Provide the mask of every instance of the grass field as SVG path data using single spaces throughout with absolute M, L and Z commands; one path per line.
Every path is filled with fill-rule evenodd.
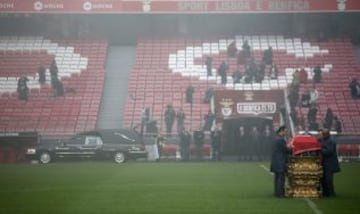
M 179 213 L 209 214 L 216 213 L 275 213 L 307 214 L 316 213 L 309 205 L 309 201 L 302 199 L 277 199 L 272 197 L 272 189 L 273 177 L 260 166 L 261 163 L 151 163 L 127 163 L 123 165 L 98 162 L 85 162 L 81 163 L 61 163 L 45 165 L 0 165 L 0 214 L 27 213 L 45 214 L 62 213 L 102 213 L 106 214 L 115 213 L 162 213 L 166 214 Z M 335 176 L 335 181 L 338 197 L 329 199 L 311 199 L 319 213 L 360 213 L 360 164 L 352 163 L 342 164 L 342 172 Z M 263 163 L 266 167 L 269 163 Z

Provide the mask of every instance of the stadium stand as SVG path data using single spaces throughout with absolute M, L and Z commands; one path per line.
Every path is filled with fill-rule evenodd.
M 0 95 L 0 132 L 21 132 L 38 131 L 42 136 L 55 137 L 65 137 L 83 131 L 95 128 L 102 92 L 104 81 L 104 64 L 108 45 L 106 41 L 90 40 L 81 41 L 79 40 L 70 40 L 52 41 L 39 37 L 0 37 Z M 46 85 L 39 85 L 38 79 L 37 68 L 42 64 L 48 69 L 53 59 L 55 59 L 59 70 L 58 77 L 63 83 L 65 91 L 65 96 L 53 98 L 53 91 L 50 84 L 50 75 L 47 69 L 46 74 Z M 30 96 L 28 101 L 18 100 L 16 91 L 18 78 L 22 75 L 26 75 L 29 80 L 27 84 L 30 90 Z
M 182 106 L 187 117 L 185 127 L 195 129 L 203 123 L 203 117 L 208 111 L 208 106 L 202 102 L 205 91 L 210 87 L 217 89 L 254 90 L 266 90 L 286 88 L 292 81 L 294 70 L 304 68 L 308 73 L 309 82 L 300 86 L 300 95 L 308 89 L 313 88 L 312 80 L 312 69 L 319 64 L 323 72 L 323 79 L 321 83 L 317 83 L 316 87 L 320 94 L 319 101 L 319 111 L 317 115 L 317 119 L 320 125 L 328 107 L 332 108 L 334 115 L 338 116 L 343 124 L 343 133 L 350 133 L 360 131 L 360 100 L 352 100 L 348 85 L 352 77 L 359 77 L 359 72 L 355 57 L 352 51 L 352 45 L 349 39 L 345 38 L 335 39 L 322 42 L 307 38 L 288 37 L 276 35 L 237 36 L 233 39 L 195 40 L 139 40 L 137 46 L 136 63 L 129 82 L 129 95 L 124 114 L 124 126 L 131 126 L 140 123 L 140 112 L 143 107 L 151 107 L 153 119 L 160 121 L 160 129 L 164 132 L 163 116 L 167 103 L 172 103 L 176 111 Z M 264 50 L 271 46 L 274 51 L 274 60 L 280 70 L 277 80 L 266 78 L 260 83 L 253 83 L 247 84 L 243 83 L 233 84 L 231 74 L 237 68 L 236 58 L 228 58 L 226 53 L 227 45 L 234 41 L 239 51 L 244 40 L 248 40 L 257 62 L 260 61 Z M 228 62 L 230 67 L 228 74 L 228 83 L 224 86 L 220 84 L 220 77 L 217 76 L 216 71 L 222 61 Z M 191 83 L 195 88 L 192 118 L 190 118 L 190 105 L 184 102 L 186 88 Z M 213 76 L 207 77 L 205 64 L 206 56 L 213 56 Z M 307 115 L 307 109 L 297 107 L 298 113 Z M 240 70 L 244 72 L 244 66 L 240 64 Z M 173 127 L 173 132 L 177 129 Z
M 360 148 L 359 144 L 343 144 L 341 143 L 337 145 L 337 147 L 338 155 L 341 160 L 352 160 L 350 159 L 358 160 L 360 156 Z
M 352 99 L 350 92 L 349 84 L 352 78 L 359 77 L 359 73 L 360 71 L 357 65 L 356 58 L 354 54 L 352 45 L 349 39 L 335 39 L 328 42 L 317 43 L 320 46 L 325 47 L 330 51 L 326 58 L 321 61 L 314 61 L 318 64 L 322 62 L 332 63 L 333 67 L 330 72 L 325 72 L 323 75 L 323 80 L 315 85 L 320 94 L 318 104 L 318 108 L 317 121 L 322 124 L 327 108 L 331 108 L 336 116 L 337 115 L 340 119 L 343 126 L 343 132 L 346 134 L 356 134 L 360 129 L 360 100 Z M 308 84 L 302 84 L 300 90 L 300 94 L 313 87 L 313 85 L 310 81 Z M 308 110 L 307 108 L 298 108 L 298 110 L 301 114 L 306 115 Z

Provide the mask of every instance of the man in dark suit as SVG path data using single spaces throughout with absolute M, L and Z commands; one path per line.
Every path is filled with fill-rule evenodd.
M 287 155 L 291 152 L 291 148 L 287 148 L 285 137 L 287 133 L 287 128 L 284 126 L 280 126 L 276 132 L 277 136 L 275 138 L 273 142 L 272 149 L 271 165 L 270 169 L 274 174 L 275 180 L 274 178 L 274 182 L 275 192 L 274 193 L 275 197 L 279 197 L 280 198 L 284 197 L 285 191 L 284 187 L 285 183 L 285 174 L 287 167 Z
M 194 142 L 196 146 L 197 158 L 197 160 L 202 160 L 203 155 L 203 151 L 204 137 L 205 137 L 204 132 L 200 129 L 196 131 L 195 130 L 193 136 Z
M 180 137 L 180 149 L 181 157 L 183 161 L 188 161 L 190 158 L 190 149 L 191 137 L 190 133 L 186 130 L 183 130 L 179 137 Z
M 175 110 L 174 110 L 172 105 L 170 104 L 168 104 L 165 112 L 165 120 L 166 128 L 166 132 L 168 136 L 171 136 L 173 124 L 174 124 L 175 117 L 176 115 Z
M 211 132 L 211 137 L 212 155 L 212 160 L 217 161 L 221 160 L 220 159 L 220 151 L 222 136 L 222 132 L 220 128 L 221 127 L 215 127 L 215 130 Z
M 339 134 L 342 133 L 342 124 L 337 116 L 334 116 L 334 127 L 335 131 Z
M 180 108 L 176 115 L 177 122 L 177 126 L 178 134 L 182 133 L 183 129 L 184 131 L 184 126 L 185 114 L 182 108 Z
M 325 197 L 334 197 L 335 193 L 333 181 L 333 174 L 339 172 L 340 170 L 337 154 L 336 149 L 336 143 L 331 138 L 330 133 L 328 129 L 325 129 L 320 131 L 319 136 L 320 134 L 321 151 L 323 158 L 322 157 L 323 177 L 321 178 L 322 194 Z

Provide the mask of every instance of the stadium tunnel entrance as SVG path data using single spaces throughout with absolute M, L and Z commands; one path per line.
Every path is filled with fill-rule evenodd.
M 271 144 L 273 126 L 273 122 L 272 118 L 244 117 L 245 118 L 241 118 L 228 119 L 224 120 L 222 126 L 223 135 L 222 136 L 222 154 L 225 156 L 230 156 L 238 159 L 239 160 L 265 160 L 269 159 Z
M 271 142 L 274 128 L 278 127 L 281 122 L 281 113 L 284 107 L 284 90 L 256 90 L 248 91 L 226 90 L 220 90 L 214 92 L 214 98 L 212 102 L 212 109 L 216 116 L 216 127 L 222 129 L 221 150 L 222 157 L 226 159 L 251 160 L 268 160 L 270 156 Z

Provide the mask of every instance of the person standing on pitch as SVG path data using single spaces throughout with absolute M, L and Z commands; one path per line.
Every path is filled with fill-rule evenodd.
M 202 160 L 203 156 L 203 152 L 204 136 L 205 138 L 204 132 L 200 129 L 196 130 L 198 131 L 194 131 L 193 136 L 194 142 L 196 146 L 197 160 Z
M 284 187 L 285 183 L 285 175 L 287 167 L 287 157 L 290 152 L 291 152 L 291 148 L 288 148 L 286 144 L 285 136 L 287 135 L 287 128 L 284 126 L 280 126 L 276 132 L 276 136 L 273 142 L 272 149 L 271 164 L 270 171 L 274 173 L 274 183 L 275 191 L 274 193 L 275 197 L 281 198 L 285 196 L 285 191 Z
M 335 141 L 331 138 L 330 133 L 328 129 L 324 129 L 319 132 L 320 136 L 320 140 L 322 157 L 323 176 L 321 179 L 322 193 L 323 197 L 332 197 L 336 196 L 334 188 L 333 179 L 334 172 L 335 173 L 340 172 L 340 170 L 336 149 L 336 145 Z

